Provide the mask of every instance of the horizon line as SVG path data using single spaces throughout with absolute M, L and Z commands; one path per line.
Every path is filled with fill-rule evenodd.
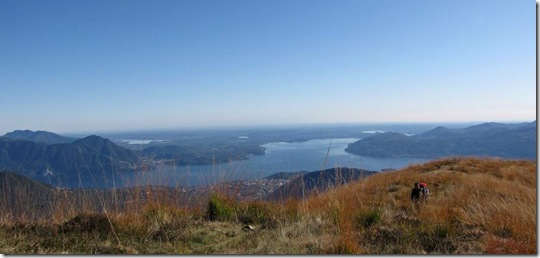
M 126 133 L 149 132 L 155 132 L 159 131 L 163 132 L 172 131 L 201 131 L 224 130 L 266 129 L 290 129 L 310 127 L 355 126 L 382 125 L 414 125 L 461 124 L 465 125 L 470 124 L 497 123 L 519 123 L 536 122 L 536 118 L 535 120 L 515 120 L 475 121 L 424 121 L 402 122 L 338 122 L 326 123 L 322 122 L 316 123 L 287 123 L 265 124 L 222 125 L 207 125 L 175 126 L 165 127 L 143 128 L 113 129 L 81 130 L 61 130 L 33 129 L 24 128 L 22 129 L 15 129 L 11 131 L 5 131 L 2 135 L 15 131 L 20 130 L 22 131 L 27 130 L 36 132 L 41 131 L 51 132 L 59 134 L 75 135 L 79 134 L 95 134 L 99 133 L 110 134 Z

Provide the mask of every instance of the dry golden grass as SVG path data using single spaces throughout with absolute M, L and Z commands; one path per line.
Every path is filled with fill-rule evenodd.
M 178 192 L 157 188 L 143 187 L 125 192 L 118 191 L 111 194 L 98 194 L 97 203 L 92 193 L 82 194 L 74 198 L 65 190 L 58 191 L 59 201 L 48 204 L 53 216 L 39 219 L 29 216 L 18 218 L 3 214 L 0 231 L 0 253 L 69 253 L 74 254 L 105 253 L 152 254 L 163 253 L 196 254 L 422 254 L 536 254 L 536 164 L 530 161 L 466 158 L 449 158 L 413 166 L 394 172 L 380 173 L 359 181 L 338 187 L 305 200 L 291 200 L 280 204 L 257 201 L 238 201 L 218 193 L 211 200 L 215 205 L 209 206 L 208 197 L 202 202 L 189 202 L 200 205 L 190 205 L 176 198 Z M 416 210 L 410 200 L 410 192 L 414 182 L 427 182 L 431 193 L 429 201 Z M 223 209 L 215 213 L 221 215 L 210 218 L 209 209 Z M 245 224 L 255 225 L 255 230 L 242 230 Z M 31 195 L 18 197 L 25 202 L 35 197 Z
M 365 180 L 340 188 L 308 200 L 309 212 L 321 212 L 329 216 L 334 216 L 338 228 L 342 229 L 348 244 L 369 253 L 405 252 L 422 253 L 529 253 L 536 253 L 536 164 L 529 161 L 513 161 L 494 159 L 455 158 L 439 160 L 390 173 L 381 173 L 370 177 Z M 422 204 L 420 212 L 414 209 L 410 200 L 410 192 L 414 182 L 428 182 L 431 195 L 427 204 Z M 381 214 L 379 224 L 370 228 L 352 227 L 357 214 L 368 213 L 378 209 Z M 401 237 L 393 242 L 382 243 L 370 241 L 377 234 L 384 234 L 388 231 Z M 392 244 L 395 250 L 389 249 L 383 244 Z M 499 243 L 507 243 L 509 250 L 503 250 L 506 246 Z M 356 234 L 356 238 L 352 239 L 348 236 Z M 418 234 L 427 235 L 425 240 Z

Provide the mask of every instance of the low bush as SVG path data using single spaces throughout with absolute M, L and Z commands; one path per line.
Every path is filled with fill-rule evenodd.
M 212 221 L 228 221 L 232 220 L 235 216 L 235 210 L 233 205 L 233 201 L 226 197 L 222 195 L 216 194 L 212 194 L 209 199 L 208 203 L 207 214 L 208 219 Z
M 276 219 L 274 215 L 273 209 L 269 203 L 257 202 L 249 202 L 247 203 L 241 203 L 238 208 L 238 214 L 239 222 L 247 224 L 258 224 L 264 226 L 262 227 L 271 228 L 275 227 L 277 223 Z
M 374 209 L 366 212 L 362 212 L 357 215 L 357 222 L 358 226 L 365 228 L 368 228 L 374 225 L 381 220 L 381 210 L 379 209 Z

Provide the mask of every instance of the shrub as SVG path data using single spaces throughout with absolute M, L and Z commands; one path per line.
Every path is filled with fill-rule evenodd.
M 97 214 L 81 214 L 77 216 L 62 224 L 61 228 L 63 232 L 95 232 L 103 234 L 109 234 L 113 230 L 112 225 L 105 215 Z
M 271 228 L 277 225 L 276 219 L 273 216 L 272 209 L 269 204 L 261 202 L 251 202 L 239 208 L 239 221 L 243 223 L 250 224 L 254 223 L 255 224 L 260 224 L 265 227 Z
M 207 216 L 209 220 L 216 221 L 216 220 L 221 221 L 228 221 L 234 218 L 235 213 L 234 208 L 232 204 L 232 201 L 225 197 L 217 194 L 212 194 L 209 199 L 207 211 Z
M 381 220 L 381 210 L 379 209 L 375 209 L 365 212 L 363 212 L 357 215 L 357 221 L 358 225 L 364 227 L 364 228 L 368 228 L 374 225 Z

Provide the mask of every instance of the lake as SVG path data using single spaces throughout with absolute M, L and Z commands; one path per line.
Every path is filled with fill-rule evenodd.
M 315 171 L 339 166 L 344 167 L 350 167 L 378 171 L 389 168 L 400 169 L 412 164 L 424 163 L 428 159 L 398 158 L 377 158 L 367 157 L 350 154 L 344 151 L 348 144 L 360 140 L 356 138 L 339 138 L 337 139 L 318 139 L 294 143 L 280 142 L 270 143 L 263 145 L 265 149 L 265 155 L 253 156 L 246 160 L 232 161 L 224 164 L 193 166 L 175 166 L 161 165 L 151 171 L 142 171 L 133 173 L 122 181 L 127 185 L 150 184 L 175 187 L 180 186 L 200 186 L 224 181 L 258 179 L 280 172 Z

